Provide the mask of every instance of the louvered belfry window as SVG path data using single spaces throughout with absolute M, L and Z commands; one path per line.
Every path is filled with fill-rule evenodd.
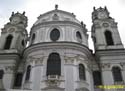
M 4 49 L 10 49 L 11 45 L 11 44 L 13 37 L 12 35 L 8 35 L 6 39 L 5 46 L 4 44 Z
M 107 30 L 106 32 L 105 30 L 105 37 L 107 45 L 114 45 L 113 38 L 112 37 L 112 33 L 111 32 Z

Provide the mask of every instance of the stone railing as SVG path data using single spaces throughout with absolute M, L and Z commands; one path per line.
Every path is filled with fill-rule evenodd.
M 19 90 L 15 89 L 9 89 L 4 91 L 32 91 L 30 90 L 21 90 L 17 89 Z

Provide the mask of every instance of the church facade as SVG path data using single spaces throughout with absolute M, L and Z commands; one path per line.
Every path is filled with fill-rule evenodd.
M 94 48 L 94 54 L 88 46 L 88 36 L 86 26 L 83 22 L 78 21 L 73 13 L 66 12 L 58 9 L 57 5 L 54 10 L 48 12 L 40 15 L 37 20 L 33 25 L 31 29 L 29 35 L 26 29 L 27 25 L 27 17 L 25 16 L 25 12 L 21 13 L 18 12 L 16 13 L 13 12 L 10 18 L 8 23 L 3 26 L 5 27 L 1 29 L 0 44 L 0 91 L 125 91 L 125 50 L 121 41 L 116 21 L 111 17 L 110 18 L 109 12 L 106 7 L 102 8 L 93 8 L 92 17 L 92 21 L 91 36 L 93 40 Z

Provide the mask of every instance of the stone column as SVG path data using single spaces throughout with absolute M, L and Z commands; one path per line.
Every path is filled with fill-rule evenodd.
M 4 90 L 3 81 L 4 80 L 0 79 L 0 91 L 3 91 Z
M 3 78 L 3 84 L 5 89 L 11 89 L 13 87 L 14 79 L 14 66 L 6 66 L 5 68 L 5 72 Z
M 122 67 L 122 74 L 123 82 L 125 82 L 125 62 L 122 62 L 120 63 Z
M 102 79 L 103 85 L 109 85 L 113 84 L 112 72 L 110 68 L 110 64 L 108 63 L 103 63 L 101 64 L 102 70 Z

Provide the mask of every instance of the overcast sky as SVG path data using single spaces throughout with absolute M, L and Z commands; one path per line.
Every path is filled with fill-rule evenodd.
M 57 4 L 59 5 L 59 9 L 62 10 L 67 11 L 72 13 L 73 12 L 76 16 L 76 17 L 79 21 L 83 21 L 86 24 L 88 31 L 91 31 L 92 20 L 91 19 L 91 14 L 93 10 L 93 7 L 99 8 L 100 6 L 105 7 L 103 6 L 107 6 L 108 9 L 110 13 L 110 16 L 115 19 L 116 22 L 118 22 L 118 27 L 123 44 L 125 45 L 125 11 L 125 0 L 0 0 L 0 28 L 3 28 L 4 23 L 5 25 L 9 20 L 9 16 L 10 18 L 11 14 L 13 11 L 16 12 L 18 11 L 22 13 L 24 11 L 26 11 L 26 16 L 28 16 L 28 26 L 27 30 L 30 31 L 30 29 L 35 21 L 37 20 L 37 18 L 39 15 L 54 9 L 55 8 L 55 4 Z

